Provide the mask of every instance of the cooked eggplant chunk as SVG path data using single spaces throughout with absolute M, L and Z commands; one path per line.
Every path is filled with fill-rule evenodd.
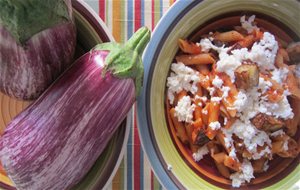
M 261 113 L 259 113 L 251 120 L 252 124 L 258 129 L 269 132 L 273 132 L 278 130 L 282 128 L 284 126 L 284 122 L 278 119 L 268 115 Z
M 290 43 L 287 48 L 286 50 L 287 50 L 289 57 L 292 63 L 299 63 L 300 61 L 300 42 L 293 42 L 295 43 Z
M 259 71 L 257 65 L 253 64 L 244 64 L 240 66 L 235 70 L 235 76 L 236 78 L 235 82 L 238 88 L 242 89 L 246 89 L 245 90 L 258 85 L 259 79 Z

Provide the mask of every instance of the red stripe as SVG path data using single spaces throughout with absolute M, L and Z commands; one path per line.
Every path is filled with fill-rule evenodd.
M 140 172 L 140 150 L 141 147 L 139 138 L 137 125 L 137 121 L 136 110 L 134 113 L 134 162 L 133 160 L 134 168 L 134 187 L 133 189 L 139 190 L 141 189 L 140 184 L 140 176 L 144 174 L 142 174 Z M 135 104 L 135 106 L 135 111 L 137 108 Z
M 105 18 L 106 20 L 105 15 L 105 0 L 99 0 L 99 15 L 101 19 L 105 22 Z
M 135 20 L 134 31 L 137 31 L 141 26 L 141 0 L 135 0 L 135 18 L 134 16 Z
M 154 190 L 154 182 L 153 171 L 151 169 L 151 175 L 150 173 L 151 177 L 151 190 Z
M 151 14 L 152 20 L 152 30 L 154 30 L 155 26 L 155 2 L 156 1 L 152 0 Z

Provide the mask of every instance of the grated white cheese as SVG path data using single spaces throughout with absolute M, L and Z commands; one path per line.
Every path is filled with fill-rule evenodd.
M 226 129 L 227 128 L 222 128 L 222 131 L 226 138 L 225 139 L 225 146 L 229 148 L 234 146 L 233 145 L 233 141 L 232 136 L 234 134 L 242 140 L 247 150 L 254 155 L 255 154 L 257 153 L 257 147 L 266 144 L 271 147 L 271 141 L 267 133 L 259 130 L 254 126 L 251 123 L 247 124 L 241 121 L 242 120 L 236 120 L 230 128 Z M 255 155 L 255 159 L 258 159 L 259 155 Z
M 263 171 L 267 172 L 265 171 L 267 171 L 269 167 L 268 163 L 268 159 L 266 162 L 265 160 L 263 167 Z
M 266 148 L 259 152 L 255 152 L 252 156 L 252 159 L 257 160 L 261 158 L 266 155 L 268 155 L 272 153 L 270 148 L 267 146 Z
M 200 100 L 204 101 L 205 103 L 207 101 L 207 97 L 205 96 L 201 97 L 200 96 Z
M 183 96 L 178 102 L 177 106 L 175 106 L 175 115 L 178 119 L 179 121 L 183 121 L 189 123 L 191 123 L 193 119 L 193 113 L 195 109 L 195 104 L 192 104 L 192 100 L 191 100 L 190 96 Z
M 223 80 L 221 79 L 217 76 L 216 75 L 212 82 L 213 86 L 215 86 L 215 87 L 220 89 L 221 88 L 223 84 Z
M 228 118 L 226 117 L 224 117 L 224 125 L 226 125 L 228 121 Z
M 236 158 L 236 152 L 235 148 L 232 147 L 229 153 L 229 156 L 233 158 Z
M 209 92 L 211 97 L 212 96 L 213 96 L 216 90 L 214 87 L 208 87 L 207 89 Z
M 221 97 L 211 97 L 211 102 L 215 102 L 219 103 L 222 99 Z
M 279 48 L 279 47 L 274 35 L 273 35 L 268 32 L 264 32 L 263 37 L 257 44 L 257 42 L 252 45 L 251 51 L 247 56 L 250 60 L 254 62 L 258 65 L 259 69 L 264 70 L 270 70 L 275 69 L 274 60 L 275 62 L 276 55 Z
M 216 69 L 218 72 L 223 72 L 227 74 L 231 79 L 232 83 L 233 82 L 235 81 L 235 77 L 234 72 L 238 66 L 239 67 L 242 63 L 241 60 L 236 57 L 233 54 L 231 55 L 228 54 L 226 49 L 222 50 L 224 51 L 219 52 L 219 61 L 217 61 L 216 66 L 217 66 Z M 240 50 L 236 50 L 235 52 L 238 51 Z M 233 52 L 235 51 L 231 51 Z
M 286 68 L 278 68 L 280 69 L 275 69 L 271 72 L 272 76 L 271 78 L 277 82 L 277 83 L 281 84 L 286 80 L 289 70 Z
M 292 109 L 288 101 L 287 96 L 283 96 L 282 100 L 281 100 L 277 103 L 273 103 L 263 100 L 259 101 L 260 105 L 258 111 L 265 114 L 274 116 L 277 118 L 290 119 L 294 117 L 294 114 Z
M 217 121 L 209 123 L 209 127 L 213 130 L 217 130 L 221 128 L 221 124 Z
M 199 76 L 197 75 L 200 74 L 189 67 L 184 65 L 184 64 L 180 62 L 178 63 L 172 63 L 171 67 L 171 71 L 172 71 L 169 77 L 167 78 L 168 96 L 169 100 L 172 105 L 174 101 L 174 95 L 175 93 L 179 93 L 180 91 L 185 90 L 194 94 L 197 92 L 198 88 L 197 89 L 197 84 L 200 80 Z
M 254 25 L 253 24 L 253 23 L 255 19 L 255 15 L 253 15 L 249 17 L 247 21 L 245 17 L 246 16 L 242 16 L 240 19 L 240 22 L 242 27 L 247 30 L 248 34 L 252 32 L 254 31 L 252 30 L 258 29 L 258 27 Z
M 197 162 L 201 160 L 203 157 L 205 155 L 209 153 L 209 151 L 206 145 L 202 146 L 202 147 L 198 149 L 196 153 L 192 153 L 194 154 L 192 155 L 194 160 Z
M 222 86 L 221 91 L 223 92 L 222 97 L 223 98 L 227 98 L 229 94 L 230 88 L 227 86 Z
M 271 137 L 275 137 L 285 135 L 285 132 L 281 129 L 279 130 L 274 132 L 270 134 Z
M 254 172 L 253 168 L 251 164 L 251 162 L 246 159 L 244 159 L 242 164 L 241 167 L 242 167 L 240 172 L 237 172 L 230 175 L 230 179 L 232 180 L 232 186 L 235 187 L 240 187 L 242 183 L 249 182 L 250 182 L 251 179 L 254 178 L 253 172 Z
M 247 101 L 247 97 L 246 93 L 242 90 L 241 90 L 236 97 L 236 101 L 234 102 L 234 106 L 238 112 L 239 111 L 244 110 L 244 106 L 246 105 Z
M 200 96 L 196 95 L 195 98 L 196 100 L 200 100 L 204 102 L 208 101 L 207 100 L 207 97 L 205 96 Z
M 203 108 L 202 113 L 206 115 L 208 114 L 208 110 L 204 110 Z
M 284 151 L 288 151 L 289 147 L 288 149 L 288 140 L 285 140 L 283 145 L 283 149 Z

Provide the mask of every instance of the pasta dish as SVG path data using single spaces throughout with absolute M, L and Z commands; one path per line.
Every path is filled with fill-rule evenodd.
M 294 43 L 287 44 L 277 36 L 256 24 L 254 15 L 249 17 L 244 16 L 240 18 L 241 25 L 232 27 L 230 31 L 214 31 L 201 36 L 201 40 L 196 43 L 183 39 L 179 39 L 179 52 L 175 58 L 176 62 L 171 64 L 170 73 L 167 79 L 167 90 L 166 97 L 168 105 L 166 112 L 171 119 L 171 125 L 175 127 L 177 138 L 191 150 L 194 161 L 198 162 L 207 154 L 213 158 L 216 167 L 222 176 L 231 180 L 233 187 L 239 187 L 243 184 L 248 183 L 253 179 L 255 174 L 268 171 L 268 163 L 275 155 L 284 158 L 296 158 L 299 153 L 299 146 L 295 137 L 300 121 L 300 91 L 299 68 L 296 63 L 300 63 L 300 43 Z

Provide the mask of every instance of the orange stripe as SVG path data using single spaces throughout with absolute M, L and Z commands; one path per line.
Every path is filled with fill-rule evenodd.
M 121 1 L 112 1 L 113 21 L 112 19 L 113 27 L 112 25 L 113 35 L 114 37 L 117 42 L 120 42 L 121 40 Z
M 169 0 L 169 5 L 171 6 L 174 2 L 174 0 Z
M 122 186 L 122 177 L 121 170 L 123 169 L 119 168 L 117 172 L 116 173 L 116 174 L 113 179 L 112 188 L 112 190 L 120 190 Z

